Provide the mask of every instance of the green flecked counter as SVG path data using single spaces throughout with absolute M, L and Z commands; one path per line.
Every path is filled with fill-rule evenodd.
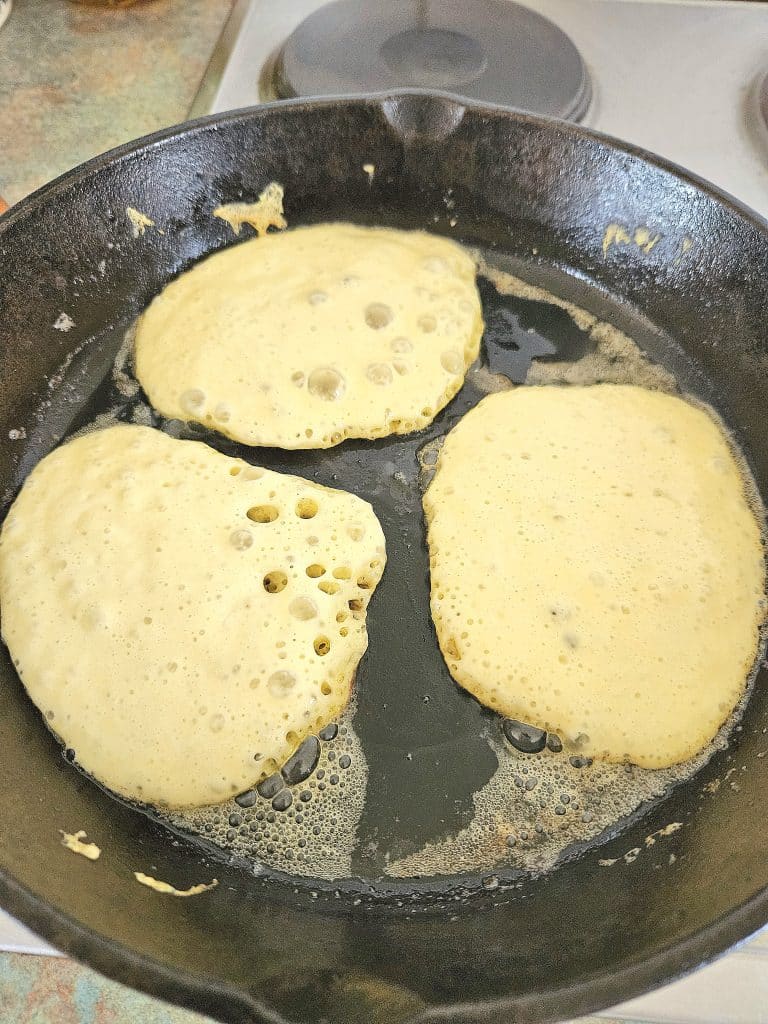
M 0 197 L 12 204 L 66 170 L 116 145 L 185 119 L 231 5 L 231 0 L 154 0 L 124 9 L 90 7 L 64 0 L 15 0 L 11 15 L 0 31 Z M 0 958 L 0 1024 L 204 1024 L 207 1018 L 160 1003 L 105 979 L 90 970 L 65 958 L 1 953 Z
M 0 31 L 0 195 L 11 204 L 70 168 L 121 143 L 185 119 L 231 5 L 231 0 L 152 0 L 126 8 L 90 7 L 66 0 L 15 0 L 11 15 Z

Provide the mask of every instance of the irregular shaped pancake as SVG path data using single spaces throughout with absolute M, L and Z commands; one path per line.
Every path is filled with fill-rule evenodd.
M 676 397 L 631 386 L 605 384 L 591 387 L 527 387 L 486 397 L 449 433 L 424 500 L 431 562 L 431 608 L 442 652 L 453 677 L 485 704 L 507 716 L 556 732 L 586 755 L 658 769 L 682 761 L 705 747 L 740 699 L 756 655 L 764 606 L 765 570 L 760 525 L 746 497 L 745 478 L 720 427 L 708 413 Z
M 459 389 L 467 369 L 477 356 L 483 325 L 473 259 L 455 243 L 430 234 L 326 223 L 254 239 L 212 255 L 170 284 L 156 297 L 139 321 L 135 351 L 136 373 L 153 405 L 165 416 L 200 422 L 245 444 L 291 448 L 327 448 L 348 437 L 371 438 L 414 431 L 426 426 Z
M 367 646 L 365 607 L 384 570 L 384 535 L 370 506 L 360 498 L 294 477 L 251 467 L 197 442 L 174 440 L 151 428 L 124 425 L 83 436 L 52 452 L 31 472 L 0 533 L 0 596 L 3 634 L 28 693 L 81 766 L 116 793 L 147 802 L 181 807 L 218 802 L 248 787 L 286 760 L 305 735 L 332 721 L 347 702 L 356 667 Z

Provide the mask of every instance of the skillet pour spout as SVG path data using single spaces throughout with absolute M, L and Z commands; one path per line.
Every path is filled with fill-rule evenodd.
M 500 868 L 491 889 L 481 874 L 400 880 L 387 876 L 375 845 L 384 834 L 404 851 L 467 823 L 473 811 L 472 796 L 494 772 L 496 756 L 482 737 L 494 721 L 443 674 L 429 618 L 427 568 L 417 484 L 381 510 L 391 559 L 370 611 L 371 646 L 358 674 L 356 726 L 368 764 L 368 789 L 354 878 L 322 882 L 241 864 L 111 797 L 68 764 L 24 692 L 4 647 L 0 653 L 0 760 L 3 774 L 0 903 L 63 951 L 128 985 L 230 1022 L 546 1022 L 577 1016 L 640 994 L 712 959 L 768 922 L 768 831 L 760 826 L 768 793 L 768 681 L 761 665 L 740 728 L 699 773 L 647 807 L 597 846 L 570 850 L 555 869 L 536 877 Z M 203 118 L 121 147 L 65 174 L 0 217 L 0 480 L 4 512 L 33 465 L 67 435 L 119 400 L 110 371 L 127 327 L 163 286 L 196 260 L 236 241 L 227 224 L 211 215 L 219 204 L 255 199 L 272 180 L 283 184 L 289 226 L 335 220 L 423 229 L 454 237 L 521 277 L 617 325 L 720 412 L 746 454 L 759 489 L 768 494 L 768 363 L 765 315 L 768 308 L 768 226 L 754 214 L 707 183 L 641 150 L 573 125 L 412 90 L 383 96 L 284 102 Z M 422 437 L 343 444 L 336 453 L 264 453 L 271 465 L 329 482 L 333 473 L 349 473 L 338 485 L 362 492 L 386 463 L 413 474 Z M 193 899 L 173 899 L 135 884 L 133 871 L 143 871 L 183 889 L 216 876 L 219 886 Z M 73 856 L 59 845 L 59 829 L 84 829 L 104 852 L 95 863 Z M 461 409 L 460 396 L 436 420 L 435 433 L 448 430 Z M 142 211 L 155 225 L 135 234 L 126 209 Z M 558 328 L 534 306 L 540 335 Z M 522 307 L 504 313 L 512 330 Z M 649 843 L 673 822 L 681 827 Z

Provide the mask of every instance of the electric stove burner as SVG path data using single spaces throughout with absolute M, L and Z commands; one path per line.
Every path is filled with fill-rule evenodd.
M 383 91 L 405 86 L 444 90 L 472 99 L 578 121 L 585 115 L 591 95 L 588 73 L 576 46 L 560 28 L 534 11 L 506 0 L 335 0 L 314 12 L 291 34 L 274 63 L 274 91 L 281 98 Z

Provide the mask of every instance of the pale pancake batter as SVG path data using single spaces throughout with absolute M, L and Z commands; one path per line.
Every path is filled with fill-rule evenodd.
M 757 650 L 764 611 L 765 569 L 760 524 L 745 492 L 745 477 L 721 428 L 708 413 L 677 397 L 628 385 L 604 385 L 588 387 L 527 387 L 488 396 L 449 433 L 424 500 L 431 562 L 431 608 L 441 648 L 453 677 L 481 701 L 502 714 L 554 731 L 582 754 L 656 769 L 688 759 L 708 743 L 742 696 Z
M 151 428 L 123 425 L 85 435 L 55 450 L 34 469 L 13 505 L 0 534 L 0 596 L 3 636 L 30 696 L 82 767 L 115 792 L 146 802 L 182 807 L 220 802 L 245 789 L 283 763 L 307 734 L 331 722 L 347 703 L 356 667 L 368 644 L 364 611 L 385 567 L 384 536 L 371 507 L 360 498 L 292 476 L 255 468 L 196 442 L 174 440 Z
M 483 326 L 473 258 L 454 242 L 425 233 L 339 224 L 320 224 L 253 239 L 210 256 L 166 287 L 139 320 L 135 351 L 136 373 L 152 404 L 165 416 L 201 423 L 246 444 L 289 448 L 327 448 L 349 437 L 368 439 L 425 428 L 461 387 L 467 368 L 477 358 Z

